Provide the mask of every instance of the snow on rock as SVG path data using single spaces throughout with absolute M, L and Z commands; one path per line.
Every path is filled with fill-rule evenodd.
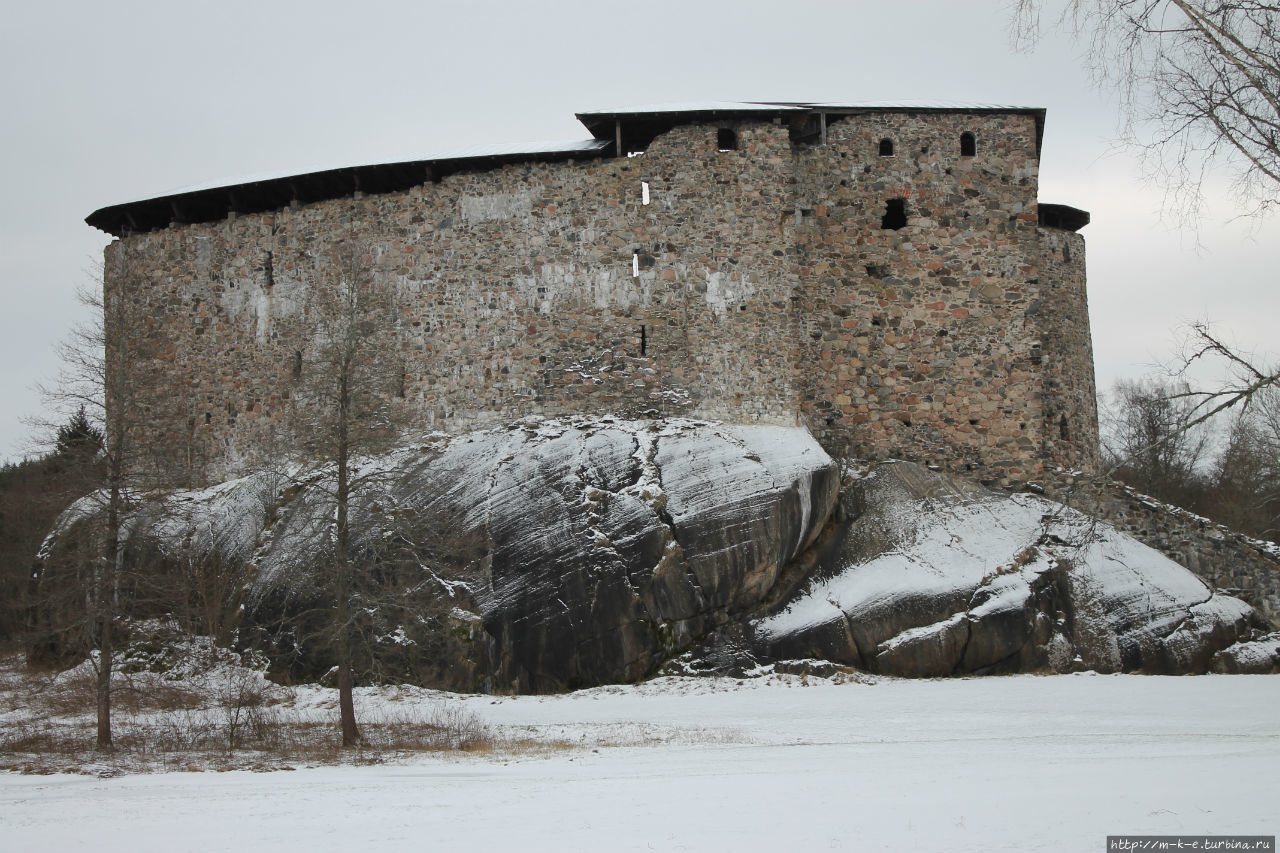
M 1256 640 L 1236 643 L 1216 653 L 1213 658 L 1210 669 L 1215 672 L 1233 674 L 1269 674 L 1280 673 L 1280 633 L 1271 633 Z
M 773 588 L 781 570 L 816 539 L 837 505 L 839 468 L 804 429 L 731 426 L 684 420 L 627 421 L 609 418 L 527 419 L 497 429 L 438 439 L 360 462 L 350 511 L 358 630 L 364 640 L 362 669 L 437 686 L 468 690 L 539 692 L 642 678 L 732 615 L 756 607 Z M 231 571 L 241 571 L 248 581 L 241 637 L 302 677 L 314 677 L 332 665 L 323 630 L 331 599 L 327 585 L 336 539 L 332 468 L 293 478 L 259 475 L 199 491 L 172 494 L 141 509 L 135 537 L 171 555 L 214 556 Z
M 605 418 L 524 419 L 498 429 L 429 439 L 358 463 L 351 508 L 354 613 L 362 672 L 441 688 L 493 692 L 543 692 L 646 678 L 666 664 L 681 672 L 745 673 L 776 662 L 814 659 L 884 674 L 921 676 L 1020 671 L 1266 672 L 1275 669 L 1280 651 L 1256 637 L 1264 623 L 1246 603 L 1215 593 L 1193 574 L 1106 524 L 1033 494 L 1002 495 L 903 461 L 848 476 L 841 496 L 839 468 L 803 428 L 712 424 L 684 419 L 635 421 Z M 141 501 L 128 523 L 130 547 L 159 553 L 183 565 L 215 565 L 243 611 L 238 638 L 299 678 L 318 678 L 334 661 L 326 642 L 336 539 L 332 468 L 288 475 L 263 473 L 210 488 Z M 77 506 L 50 537 L 54 541 L 93 510 Z
M 772 614 L 756 620 L 749 626 L 755 657 L 819 657 L 896 675 L 931 676 L 971 672 L 1084 668 L 1108 671 L 1205 672 L 1216 652 L 1247 636 L 1261 621 L 1245 602 L 1214 593 L 1191 572 L 1113 528 L 1054 502 L 1030 494 L 1000 495 L 908 463 L 889 463 L 855 482 L 845 502 L 853 519 L 833 560 Z

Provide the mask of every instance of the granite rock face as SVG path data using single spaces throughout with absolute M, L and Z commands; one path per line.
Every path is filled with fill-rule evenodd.
M 775 612 L 749 623 L 738 643 L 754 659 L 821 658 L 885 674 L 923 676 L 1039 670 L 1137 671 L 1174 674 L 1208 671 L 1215 654 L 1263 627 L 1260 617 L 1245 602 L 1217 593 L 1183 567 L 1105 524 L 1033 494 L 997 494 L 910 463 L 884 463 L 853 484 L 844 498 L 850 522 L 833 557 Z
M 1264 672 L 1276 668 L 1275 638 L 1261 640 L 1264 622 L 1246 603 L 1215 592 L 1189 571 L 1113 528 L 1037 495 L 997 493 L 904 461 L 844 474 L 804 428 L 723 425 L 688 420 L 530 419 L 497 429 L 431 440 L 359 463 L 351 509 L 354 610 L 360 677 L 410 681 L 455 690 L 542 692 L 646 678 L 664 668 L 741 674 L 762 664 L 824 661 L 883 674 L 924 677 L 1023 671 Z M 142 504 L 129 525 L 133 550 L 159 552 L 170 566 L 215 565 L 235 582 L 239 642 L 258 648 L 293 678 L 318 678 L 332 665 L 333 471 L 290 477 L 266 473 Z
M 839 469 L 803 428 L 713 425 L 690 421 L 624 421 L 607 419 L 529 420 L 504 428 L 437 440 L 363 463 L 351 517 L 366 668 L 381 675 L 466 690 L 541 692 L 647 677 L 670 656 L 759 603 L 773 590 L 780 571 L 811 545 L 837 506 Z M 254 516 L 275 518 L 264 530 L 242 523 L 232 541 L 209 542 L 232 562 L 256 541 L 241 637 L 265 648 L 277 664 L 310 676 L 333 662 L 324 645 L 333 504 L 326 474 L 285 490 L 272 509 L 256 503 L 267 488 L 252 478 L 183 497 L 196 507 L 178 527 L 170 513 L 163 538 L 190 547 L 196 532 Z

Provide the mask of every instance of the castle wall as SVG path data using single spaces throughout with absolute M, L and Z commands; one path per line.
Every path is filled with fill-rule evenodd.
M 844 120 L 828 128 L 828 144 L 803 150 L 799 163 L 801 207 L 810 211 L 795 237 L 807 264 L 801 271 L 801 363 L 812 367 L 801 406 L 812 429 L 827 444 L 847 443 L 850 453 L 867 458 L 904 457 L 996 479 L 1027 478 L 1036 470 L 1035 453 L 1044 442 L 1043 419 L 1039 416 L 1040 368 L 1029 357 L 1037 334 L 1027 315 L 1041 295 L 1036 269 L 1036 202 L 1038 170 L 1034 121 L 1028 115 L 894 115 Z M 882 227 L 889 199 L 904 199 L 907 225 L 894 231 Z M 961 156 L 960 137 L 965 131 L 975 134 L 976 156 Z M 881 139 L 893 142 L 894 156 L 879 155 Z
M 1036 147 L 1034 119 L 1020 114 L 894 114 L 849 117 L 830 124 L 826 146 L 792 143 L 785 125 L 768 121 L 735 122 L 738 150 L 717 151 L 716 125 L 684 125 L 659 136 L 642 156 L 584 162 L 523 164 L 452 176 L 402 192 L 338 199 L 130 236 L 108 248 L 107 291 L 123 293 L 146 319 L 145 343 L 132 358 L 151 479 L 197 484 L 233 476 L 294 445 L 288 412 L 317 348 L 317 299 L 335 277 L 330 248 L 344 239 L 366 245 L 373 277 L 394 290 L 398 313 L 392 344 L 404 370 L 397 405 L 413 429 L 463 430 L 530 414 L 657 412 L 744 422 L 806 423 L 830 450 L 875 458 L 906 456 L 1002 481 L 1031 478 L 1045 460 L 1086 465 L 1097 422 L 1081 401 L 1093 398 L 1083 287 L 1083 243 L 1074 235 L 1044 237 L 1036 225 Z M 1042 241 L 1069 240 L 1080 261 L 1041 266 Z M 906 198 L 907 225 L 897 231 L 880 228 L 887 198 Z M 1077 442 L 1061 449 L 1055 415 L 1067 410 Z M 977 156 L 960 157 L 959 134 L 975 134 Z M 1071 357 L 1032 360 L 1032 345 Z M 881 137 L 895 140 L 895 157 L 877 154 Z M 1046 319 L 1064 306 L 1074 313 L 1059 322 Z
M 332 275 L 326 249 L 341 240 L 368 241 L 375 275 L 395 286 L 400 306 L 398 344 L 405 367 L 404 407 L 420 429 L 460 430 L 525 415 L 578 412 L 687 414 L 738 421 L 794 424 L 791 346 L 793 272 L 778 219 L 791 163 L 787 128 L 764 123 L 741 128 L 739 151 L 717 152 L 715 127 L 680 127 L 657 140 L 643 157 L 570 164 L 528 164 L 454 176 L 401 193 L 343 199 L 133 236 L 108 251 L 132 256 L 128 281 L 108 275 L 108 288 L 119 287 L 137 302 L 162 350 L 134 366 L 154 459 L 153 477 L 199 482 L 233 475 L 258 462 L 263 450 L 290 446 L 286 420 L 297 361 L 307 370 L 315 347 L 311 296 Z M 649 183 L 649 205 L 642 202 L 642 181 Z
M 1038 235 L 1038 276 L 1040 283 L 1040 299 L 1030 308 L 1029 318 L 1040 331 L 1038 358 L 1043 361 L 1042 386 L 1043 438 L 1041 457 L 1046 463 L 1067 468 L 1095 469 L 1099 460 L 1098 417 L 1085 277 L 1085 241 L 1079 234 L 1054 228 L 1040 228 Z

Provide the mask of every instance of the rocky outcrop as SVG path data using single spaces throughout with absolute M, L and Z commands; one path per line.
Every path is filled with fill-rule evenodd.
M 507 428 L 436 440 L 362 463 L 351 514 L 365 670 L 454 689 L 500 691 L 548 691 L 647 677 L 665 659 L 756 606 L 774 590 L 780 572 L 814 541 L 838 504 L 839 469 L 803 428 L 713 425 L 689 421 L 604 420 L 525 420 Z M 324 643 L 331 597 L 326 587 L 333 513 L 330 476 L 321 472 L 265 500 L 282 482 L 263 475 L 172 498 L 137 535 L 228 563 L 250 563 L 242 639 L 264 648 L 278 665 L 310 676 L 333 663 Z
M 1033 494 L 1002 495 L 905 462 L 880 465 L 853 483 L 845 499 L 851 521 L 834 558 L 775 612 L 750 622 L 739 645 L 757 659 L 818 657 L 886 674 L 925 676 L 1048 669 L 1180 673 L 1208 671 L 1213 655 L 1263 626 L 1248 604 L 1216 592 L 1181 566 L 1105 524 Z
M 362 675 L 461 690 L 541 692 L 646 678 L 670 661 L 688 671 L 743 672 L 762 663 L 815 659 L 885 674 L 919 676 L 1025 671 L 1262 672 L 1275 668 L 1276 644 L 1261 640 L 1263 623 L 1248 604 L 1216 592 L 1181 566 L 1113 528 L 1035 494 L 1003 494 L 902 461 L 844 475 L 803 428 L 584 418 L 520 421 L 505 428 L 431 440 L 360 462 L 351 509 L 354 614 Z M 268 473 L 143 503 L 129 522 L 131 550 L 164 554 L 170 566 L 213 566 L 240 591 L 239 642 L 259 649 L 294 678 L 317 677 L 332 665 L 333 472 L 321 470 L 290 477 Z
M 1226 674 L 1271 674 L 1280 673 L 1280 633 L 1273 633 L 1251 641 L 1237 643 L 1214 654 L 1211 664 L 1211 671 Z

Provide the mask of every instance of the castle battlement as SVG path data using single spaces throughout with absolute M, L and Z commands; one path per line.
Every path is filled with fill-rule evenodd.
M 199 484 L 242 473 L 288 439 L 286 411 L 318 332 L 308 305 L 323 272 L 318 259 L 340 241 L 356 238 L 369 248 L 371 274 L 394 286 L 398 308 L 394 341 L 405 373 L 396 401 L 417 428 L 456 431 L 528 415 L 657 413 L 752 423 L 805 424 L 830 452 L 867 458 L 904 457 L 999 481 L 1030 479 L 1046 464 L 1090 468 L 1097 459 L 1097 421 L 1084 273 L 1083 210 L 1037 202 L 1037 177 L 1045 111 L 1018 107 L 800 104 L 669 104 L 580 114 L 593 139 L 572 144 L 482 148 L 402 162 L 259 180 L 103 208 L 86 221 L 119 237 L 107 250 L 107 291 L 131 300 L 148 317 L 147 344 L 129 358 L 147 431 L 148 467 L 155 479 Z

